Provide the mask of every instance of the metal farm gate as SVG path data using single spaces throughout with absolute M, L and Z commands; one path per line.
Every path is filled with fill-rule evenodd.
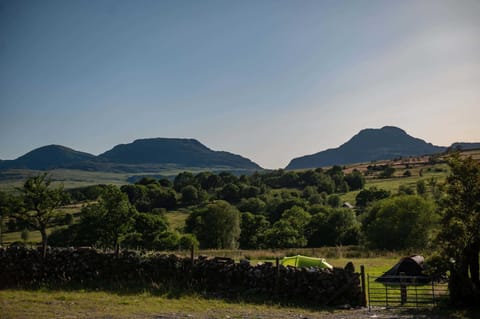
M 392 308 L 400 307 L 409 308 L 432 307 L 438 306 L 444 300 L 448 299 L 448 286 L 446 282 L 436 282 L 432 281 L 428 283 L 424 283 L 418 282 L 418 277 L 410 276 L 387 276 L 387 282 L 380 283 L 375 281 L 380 276 L 372 276 L 367 273 L 367 291 L 368 307 L 381 307 Z

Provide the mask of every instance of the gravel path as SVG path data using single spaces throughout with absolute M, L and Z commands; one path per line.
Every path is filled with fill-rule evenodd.
M 186 319 L 190 318 L 199 319 L 209 319 L 211 318 L 218 319 L 290 319 L 365 319 L 369 318 L 384 319 L 422 319 L 426 318 L 437 319 L 445 319 L 450 318 L 446 315 L 441 315 L 425 312 L 420 313 L 413 310 L 390 310 L 378 308 L 370 310 L 363 308 L 362 309 L 326 311 L 302 313 L 290 311 L 281 311 L 275 310 L 270 313 L 253 313 L 249 312 L 241 313 L 230 313 L 227 311 L 213 311 L 202 314 L 191 314 L 181 313 L 159 314 L 151 319 Z

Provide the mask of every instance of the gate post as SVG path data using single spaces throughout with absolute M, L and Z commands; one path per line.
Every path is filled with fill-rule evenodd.
M 361 274 L 361 306 L 366 307 L 367 305 L 366 290 L 365 273 L 365 269 L 364 265 L 362 265 L 360 266 Z

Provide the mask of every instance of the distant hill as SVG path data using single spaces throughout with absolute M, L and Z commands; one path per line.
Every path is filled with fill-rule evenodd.
M 410 136 L 403 130 L 399 128 L 390 126 L 386 126 L 380 129 L 365 129 L 360 132 L 338 148 L 330 149 L 310 155 L 299 157 L 292 160 L 285 169 L 297 169 L 312 168 L 335 165 L 340 165 L 381 160 L 392 159 L 397 157 L 414 156 L 444 152 L 448 148 L 440 146 L 436 146 L 421 139 Z
M 213 151 L 194 139 L 160 138 L 153 138 L 149 139 L 140 139 L 128 144 L 121 144 L 116 146 L 112 149 L 98 156 L 98 158 L 106 162 L 130 164 L 175 164 L 180 166 L 193 167 L 215 167 L 222 166 L 247 169 L 261 169 L 261 167 L 250 160 L 239 155 L 221 151 Z
M 173 168 L 177 169 L 188 168 L 223 168 L 227 170 L 256 170 L 262 168 L 258 165 L 245 157 L 227 152 L 211 150 L 195 139 L 153 138 L 136 140 L 132 143 L 117 145 L 110 150 L 98 156 L 78 151 L 59 145 L 50 145 L 38 148 L 14 160 L 0 161 L 0 170 L 15 169 L 40 170 L 67 169 L 89 171 L 124 173 L 153 172 Z
M 66 166 L 83 161 L 93 160 L 95 156 L 91 154 L 77 151 L 60 145 L 48 145 L 33 150 L 14 160 L 6 160 L 0 162 L 0 168 L 5 169 L 13 169 L 11 168 L 20 169 L 45 170 Z
M 459 143 L 454 143 L 449 147 L 452 149 L 467 150 L 476 149 L 480 149 L 480 143 L 473 143 L 457 142 Z

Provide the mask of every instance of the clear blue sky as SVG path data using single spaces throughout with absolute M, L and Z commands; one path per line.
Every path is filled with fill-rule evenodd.
M 241 1 L 226 0 L 214 1 L 193 0 L 167 1 L 158 0 L 32 1 L 0 0 L 0 159 L 13 159 L 37 147 L 49 144 L 59 144 L 98 155 L 116 145 L 147 137 L 193 137 L 215 150 L 224 150 L 246 156 L 266 168 L 284 167 L 293 158 L 340 145 L 363 128 L 393 125 L 403 128 L 410 134 L 438 145 L 447 145 L 456 141 L 480 141 L 480 1 L 444 0 L 400 1 L 301 1 L 263 0 Z

